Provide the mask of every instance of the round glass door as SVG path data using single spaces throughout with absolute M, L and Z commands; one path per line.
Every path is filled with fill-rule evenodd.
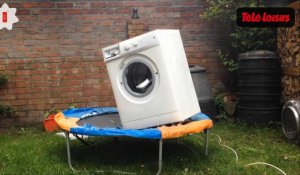
M 123 73 L 123 81 L 125 88 L 131 95 L 140 97 L 148 95 L 152 90 L 154 86 L 155 77 L 154 73 L 152 69 L 148 64 L 141 61 L 136 61 L 130 63 L 125 66 Z

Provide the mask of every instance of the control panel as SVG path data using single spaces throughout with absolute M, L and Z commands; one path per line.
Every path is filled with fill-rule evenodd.
M 104 62 L 109 61 L 128 54 L 149 48 L 160 44 L 155 34 L 151 33 L 147 34 L 140 36 L 135 37 L 119 43 L 102 49 L 102 51 L 104 58 Z
M 121 55 L 124 54 L 130 53 L 138 50 L 142 50 L 147 48 L 152 47 L 159 44 L 159 42 L 157 38 L 154 34 L 148 34 L 150 35 L 145 35 L 132 38 L 125 41 L 119 43 L 120 51 Z
M 116 44 L 105 48 L 102 50 L 105 61 L 106 60 L 113 57 L 120 55 L 120 51 L 119 44 Z

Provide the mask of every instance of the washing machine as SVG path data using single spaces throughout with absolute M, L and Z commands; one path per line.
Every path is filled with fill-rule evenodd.
M 145 34 L 129 39 L 102 49 L 103 56 L 108 72 L 121 121 L 123 129 L 140 129 L 183 121 L 199 112 L 200 109 L 189 69 L 186 57 L 179 30 L 155 30 Z

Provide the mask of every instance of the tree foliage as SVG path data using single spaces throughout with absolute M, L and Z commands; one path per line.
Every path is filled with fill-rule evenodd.
M 252 50 L 269 50 L 273 51 L 276 50 L 276 30 L 272 28 L 260 28 L 240 27 L 236 25 L 236 12 L 239 7 L 257 7 L 257 0 L 244 1 L 238 0 L 207 0 L 209 6 L 206 9 L 204 13 L 204 17 L 211 20 L 214 20 L 223 24 L 224 28 L 224 32 L 228 38 L 228 48 L 223 50 L 219 51 L 219 57 L 220 61 L 224 64 L 229 71 L 233 71 L 237 68 L 236 59 L 238 54 L 244 52 Z

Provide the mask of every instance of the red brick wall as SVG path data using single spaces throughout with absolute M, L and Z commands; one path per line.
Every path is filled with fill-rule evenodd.
M 71 102 L 81 107 L 102 106 L 114 106 L 115 104 L 111 87 L 105 66 L 102 60 L 101 48 L 126 39 L 128 37 L 127 22 L 131 16 L 131 9 L 136 6 L 139 10 L 140 22 L 147 26 L 147 30 L 170 28 L 180 29 L 189 63 L 194 64 L 199 64 L 207 68 L 209 75 L 209 79 L 212 85 L 223 79 L 224 70 L 216 58 L 215 50 L 220 48 L 222 44 L 222 27 L 199 17 L 205 7 L 205 0 L 168 0 L 158 1 L 154 0 L 144 1 L 72 1 L 68 0 L 44 2 L 23 3 L 17 0 L 7 0 L 8 6 L 17 8 L 17 15 L 19 21 L 10 32 L 5 29 L 0 31 L 0 73 L 4 73 L 10 76 L 8 85 L 0 90 L 0 100 L 4 103 L 11 105 L 16 109 L 18 116 L 18 121 L 42 121 L 44 111 L 52 108 L 63 109 L 68 107 Z

